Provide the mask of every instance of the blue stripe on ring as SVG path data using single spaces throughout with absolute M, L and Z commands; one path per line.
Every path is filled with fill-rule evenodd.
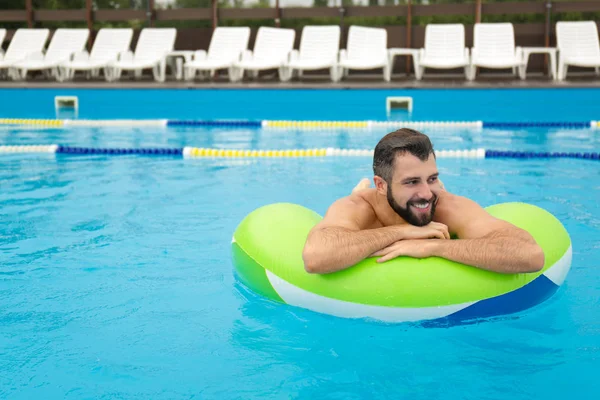
M 524 286 L 511 292 L 495 297 L 483 300 L 455 313 L 441 319 L 447 322 L 453 323 L 473 319 L 490 317 L 515 313 L 531 308 L 543 302 L 552 296 L 559 287 L 543 274 Z

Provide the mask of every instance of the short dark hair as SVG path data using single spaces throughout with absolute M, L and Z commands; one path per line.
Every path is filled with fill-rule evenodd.
M 381 139 L 375 148 L 373 162 L 373 170 L 375 175 L 380 177 L 389 183 L 393 175 L 394 162 L 397 154 L 402 154 L 408 152 L 423 161 L 427 160 L 430 154 L 435 155 L 432 144 L 428 136 L 415 130 L 407 128 L 402 128 L 386 135 Z

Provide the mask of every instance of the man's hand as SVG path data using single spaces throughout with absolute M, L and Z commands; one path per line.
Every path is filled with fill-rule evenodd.
M 403 226 L 403 239 L 407 240 L 418 239 L 450 239 L 449 231 L 447 226 L 445 224 L 437 222 L 430 222 L 429 224 L 421 227 L 407 224 Z
M 424 258 L 432 256 L 432 240 L 428 240 L 404 240 L 398 241 L 385 248 L 373 253 L 372 256 L 381 256 L 376 262 L 381 263 L 400 256 L 406 256 L 416 258 Z

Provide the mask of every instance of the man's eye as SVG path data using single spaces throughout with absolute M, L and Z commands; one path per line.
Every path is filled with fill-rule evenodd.
M 434 182 L 438 180 L 438 178 L 436 177 L 434 177 L 430 179 L 430 182 Z

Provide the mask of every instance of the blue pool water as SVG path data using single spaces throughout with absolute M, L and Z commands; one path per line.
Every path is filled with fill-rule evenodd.
M 522 313 L 450 327 L 430 327 L 417 324 L 389 325 L 370 321 L 341 319 L 266 301 L 238 284 L 230 259 L 230 237 L 243 216 L 259 206 L 278 201 L 298 202 L 323 214 L 332 201 L 347 194 L 360 178 L 372 175 L 369 158 L 275 159 L 240 160 L 129 156 L 4 154 L 0 160 L 0 399 L 139 399 L 280 399 L 284 398 L 333 399 L 561 399 L 567 396 L 579 399 L 597 399 L 600 393 L 596 370 L 600 362 L 600 204 L 600 163 L 570 159 L 478 160 L 440 159 L 438 163 L 443 181 L 450 190 L 473 199 L 485 206 L 504 201 L 524 201 L 546 208 L 563 222 L 573 241 L 573 265 L 564 285 L 548 302 Z M 386 130 L 288 130 L 172 128 L 94 128 L 40 129 L 0 128 L 0 145 L 45 144 L 98 147 L 198 147 L 274 149 L 326 147 L 372 148 Z M 599 151 L 600 133 L 596 130 L 537 129 L 427 130 L 437 149 L 489 148 L 502 150 Z M 126 98 L 86 111 L 86 118 L 132 117 L 153 118 L 249 117 L 246 108 L 222 109 L 224 99 L 196 114 L 188 105 L 170 104 L 160 116 L 150 113 L 140 105 L 159 101 L 153 97 Z M 294 102 L 293 93 L 280 92 L 283 103 L 296 105 L 295 111 L 262 111 L 261 118 L 322 117 L 335 119 L 386 118 L 368 110 L 359 116 L 350 104 L 346 109 L 343 96 L 358 96 L 354 91 L 338 91 L 331 110 L 323 110 L 301 96 Z M 559 114 L 534 116 L 548 120 L 600 119 L 592 111 L 564 105 L 578 102 L 578 92 L 568 92 Z M 482 97 L 481 105 L 455 119 L 504 119 L 500 111 L 491 112 Z M 52 118 L 41 98 L 28 111 L 7 103 L 5 110 L 23 112 L 19 117 Z M 228 102 L 251 104 L 252 92 L 231 94 Z M 530 118 L 525 108 L 509 111 L 510 121 Z M 443 114 L 437 109 L 418 117 L 431 120 Z M 452 95 L 459 100 L 476 94 L 458 90 Z M 120 98 L 120 91 L 98 95 Z M 366 93 L 365 108 L 375 110 Z M 428 102 L 427 92 L 414 91 Z M 179 98 L 174 91 L 164 95 Z

